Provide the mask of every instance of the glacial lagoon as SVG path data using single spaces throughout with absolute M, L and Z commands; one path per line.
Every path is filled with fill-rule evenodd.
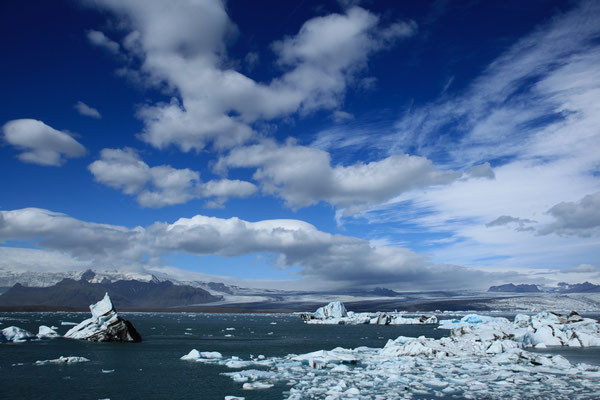
M 237 396 L 249 399 L 282 399 L 288 396 L 294 382 L 279 381 L 270 389 L 244 390 L 242 384 L 222 374 L 249 369 L 270 370 L 266 367 L 250 366 L 246 368 L 233 369 L 221 364 L 209 364 L 183 361 L 179 359 L 193 350 L 222 353 L 223 359 L 238 357 L 242 360 L 256 359 L 260 356 L 281 358 L 289 354 L 303 354 L 323 349 L 368 347 L 380 348 L 400 336 L 433 338 L 438 339 L 449 335 L 449 330 L 437 329 L 435 325 L 407 325 L 385 326 L 361 325 L 305 325 L 297 314 L 205 314 L 183 313 L 119 313 L 132 322 L 143 337 L 143 343 L 97 343 L 60 338 L 20 343 L 0 344 L 0 399 L 46 399 L 50 398 L 71 399 L 151 399 L 166 398 L 189 399 L 223 399 L 227 396 Z M 88 317 L 90 313 L 0 313 L 0 329 L 13 325 L 36 333 L 40 325 L 55 326 L 62 336 L 71 327 L 70 322 L 79 322 Z M 574 363 L 600 364 L 600 348 L 562 348 L 537 350 L 536 352 L 560 354 Z M 36 361 L 56 359 L 61 356 L 79 356 L 91 360 L 83 363 L 35 365 Z M 412 394 L 412 398 L 431 398 L 431 395 L 419 395 L 418 391 Z

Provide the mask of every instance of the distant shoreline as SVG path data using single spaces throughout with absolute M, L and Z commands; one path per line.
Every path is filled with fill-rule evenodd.
M 137 312 L 153 312 L 176 313 L 212 313 L 217 314 L 221 313 L 234 314 L 248 314 L 253 313 L 264 314 L 291 313 L 298 312 L 301 310 L 289 309 L 258 309 L 234 307 L 188 307 L 166 308 L 123 308 L 119 307 L 116 311 L 120 313 Z M 89 307 L 71 307 L 49 306 L 26 306 L 0 306 L 0 312 L 85 312 L 89 313 Z

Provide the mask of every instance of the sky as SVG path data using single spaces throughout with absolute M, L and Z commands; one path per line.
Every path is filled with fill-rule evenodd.
M 149 272 L 181 278 L 214 280 L 251 286 L 304 290 L 382 286 L 400 290 L 483 289 L 492 284 L 517 283 L 600 282 L 600 8 L 596 1 L 448 1 L 392 2 L 373 0 L 303 1 L 137 0 L 25 1 L 0 3 L 0 94 L 0 270 L 56 272 L 87 269 Z

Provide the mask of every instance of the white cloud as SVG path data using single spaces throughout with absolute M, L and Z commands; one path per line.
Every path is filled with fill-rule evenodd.
M 103 32 L 94 30 L 89 30 L 87 33 L 87 37 L 90 42 L 91 43 L 96 46 L 101 47 L 116 55 L 119 54 L 120 49 L 120 45 L 116 42 L 108 38 Z
M 598 175 L 600 132 L 600 48 L 597 39 L 600 34 L 600 25 L 594 22 L 600 17 L 600 4 L 595 2 L 583 2 L 565 14 L 561 14 L 518 41 L 492 63 L 462 92 L 444 95 L 430 104 L 409 110 L 397 123 L 397 132 L 372 142 L 390 144 L 391 153 L 412 146 L 439 164 L 460 168 L 488 162 L 494 165 L 495 180 L 474 179 L 405 194 L 364 215 L 372 222 L 395 221 L 399 223 L 409 221 L 422 231 L 452 238 L 452 245 L 432 247 L 431 254 L 434 259 L 464 265 L 480 265 L 517 267 L 562 268 L 579 263 L 592 263 L 600 257 L 600 244 L 595 236 L 596 227 L 585 228 L 583 222 L 594 225 L 594 213 L 580 202 L 585 196 L 600 190 Z M 501 216 L 521 219 L 509 224 L 484 227 Z M 536 235 L 539 231 L 563 235 Z M 566 205 L 547 212 L 560 202 Z
M 329 153 L 316 148 L 301 146 L 290 143 L 281 147 L 270 141 L 264 141 L 260 144 L 233 149 L 228 155 L 221 158 L 215 167 L 220 172 L 232 167 L 258 168 L 253 176 L 261 185 L 263 192 L 276 195 L 284 199 L 287 205 L 293 208 L 304 207 L 325 201 L 352 214 L 369 206 L 382 203 L 412 189 L 427 186 L 447 184 L 461 177 L 461 172 L 437 170 L 427 158 L 400 154 L 391 156 L 384 159 L 367 163 L 360 162 L 346 166 L 340 165 L 332 166 Z
M 203 198 L 215 198 L 211 205 L 220 205 L 229 198 L 236 197 L 247 197 L 253 195 L 256 191 L 256 187 L 252 183 L 236 180 L 214 180 L 206 182 L 201 182 L 199 172 L 188 169 L 177 169 L 167 165 L 151 167 L 143 161 L 133 149 L 127 148 L 123 149 L 102 149 L 101 158 L 95 161 L 87 167 L 94 176 L 95 180 L 112 188 L 120 190 L 129 195 L 137 195 L 137 202 L 144 207 L 160 207 L 184 203 L 194 199 Z
M 0 211 L 0 240 L 18 240 L 35 241 L 44 249 L 69 255 L 83 261 L 90 261 L 98 268 L 112 268 L 124 265 L 141 266 L 151 263 L 160 264 L 160 258 L 167 253 L 182 252 L 194 255 L 215 255 L 230 257 L 256 253 L 270 253 L 278 256 L 273 263 L 280 268 L 301 266 L 303 277 L 353 286 L 364 286 L 372 284 L 383 284 L 407 288 L 453 288 L 486 285 L 501 276 L 449 265 L 436 265 L 429 262 L 422 256 L 408 249 L 389 246 L 375 246 L 364 240 L 348 236 L 334 235 L 317 230 L 313 225 L 297 220 L 269 220 L 250 222 L 235 218 L 224 219 L 199 215 L 189 218 L 181 218 L 173 223 L 156 222 L 149 226 L 130 229 L 121 226 L 91 223 L 46 210 L 29 208 L 9 211 Z
M 94 108 L 89 106 L 81 101 L 78 101 L 74 106 L 75 109 L 82 115 L 97 119 L 103 118 L 98 110 Z
M 414 22 L 398 22 L 386 27 L 381 26 L 377 16 L 359 7 L 348 8 L 345 13 L 313 18 L 304 24 L 297 35 L 274 43 L 273 47 L 283 71 L 282 75 L 267 83 L 257 82 L 232 69 L 223 69 L 226 41 L 236 29 L 227 14 L 223 3 L 215 0 L 180 1 L 177 7 L 166 6 L 162 1 L 132 1 L 103 0 L 92 3 L 106 7 L 127 21 L 131 32 L 128 36 L 126 49 L 141 60 L 141 70 L 136 72 L 128 70 L 127 75 L 144 76 L 148 82 L 165 85 L 179 96 L 166 103 L 159 103 L 143 107 L 138 114 L 145 126 L 140 138 L 158 148 L 174 145 L 184 151 L 199 150 L 212 143 L 216 148 L 223 149 L 244 143 L 256 135 L 250 125 L 260 119 L 270 119 L 298 112 L 305 113 L 323 108 L 335 109 L 343 98 L 348 84 L 366 64 L 369 54 L 393 46 L 396 40 L 414 35 L 416 28 Z
M 60 166 L 66 162 L 65 158 L 71 158 L 84 156 L 86 151 L 85 148 L 67 133 L 53 128 L 38 120 L 30 119 L 18 119 L 7 122 L 3 127 L 4 140 L 13 146 L 22 151 L 18 156 L 21 161 L 46 166 Z

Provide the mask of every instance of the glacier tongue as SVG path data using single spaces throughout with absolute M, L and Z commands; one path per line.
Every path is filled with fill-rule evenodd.
M 83 321 L 69 330 L 64 336 L 66 338 L 88 340 L 88 341 L 131 342 L 140 342 L 142 338 L 129 321 L 122 318 L 116 312 L 107 292 L 104 298 L 97 303 L 90 306 L 92 317 Z

